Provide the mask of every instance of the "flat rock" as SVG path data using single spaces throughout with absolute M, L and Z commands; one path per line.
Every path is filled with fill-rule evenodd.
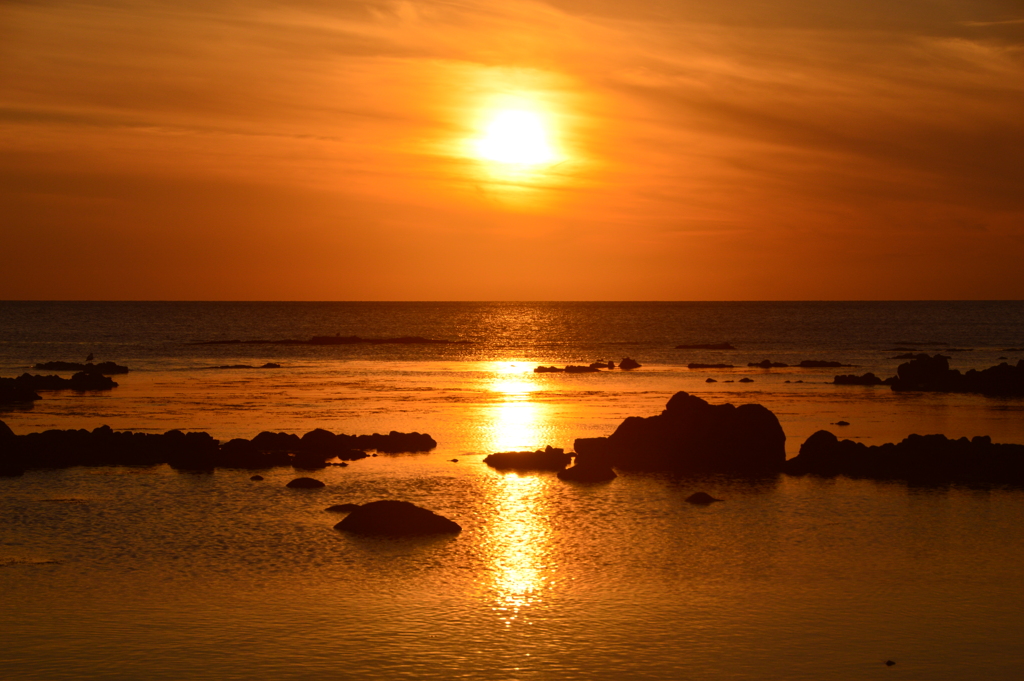
M 571 455 L 565 454 L 563 449 L 547 446 L 544 450 L 513 452 L 501 452 L 488 455 L 484 460 L 486 464 L 497 469 L 528 470 L 562 470 L 571 462 Z
M 393 536 L 414 536 L 438 534 L 451 534 L 460 532 L 462 528 L 456 523 L 442 516 L 408 502 L 395 500 L 381 500 L 362 505 L 351 511 L 348 516 L 335 525 L 335 529 L 359 534 Z
M 715 498 L 704 492 L 698 492 L 689 496 L 686 500 L 686 502 L 697 505 L 705 505 L 721 501 L 723 500 Z

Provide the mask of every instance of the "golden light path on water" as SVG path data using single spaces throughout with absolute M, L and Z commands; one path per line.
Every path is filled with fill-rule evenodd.
M 495 516 L 484 542 L 492 570 L 488 588 L 494 612 L 507 628 L 516 623 L 530 624 L 529 609 L 542 601 L 544 591 L 557 567 L 552 564 L 552 530 L 547 509 L 549 502 L 546 495 L 551 476 L 504 473 L 495 477 L 490 504 Z M 543 447 L 546 420 L 550 407 L 534 399 L 541 390 L 530 374 L 523 374 L 522 370 L 507 364 L 495 366 L 497 373 L 489 388 L 497 398 L 489 413 L 490 451 L 508 451 Z

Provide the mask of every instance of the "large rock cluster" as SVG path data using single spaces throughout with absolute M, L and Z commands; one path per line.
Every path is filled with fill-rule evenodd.
M 784 472 L 795 475 L 810 474 L 829 476 L 842 475 L 867 478 L 974 482 L 990 482 L 1012 484 L 1024 483 L 1024 445 L 991 443 L 991 437 L 985 436 L 952 440 L 942 435 L 911 435 L 900 442 L 873 446 L 849 440 L 840 440 L 830 432 L 822 430 L 811 435 L 800 448 L 799 455 L 786 462 Z
M 899 365 L 896 380 L 891 384 L 894 391 L 930 391 L 963 393 L 970 392 L 991 395 L 1024 395 L 1024 360 L 1019 361 L 1015 366 L 1005 362 L 981 371 L 971 369 L 964 373 L 949 368 L 948 358 L 941 355 L 920 354 L 914 359 Z
M 367 457 L 366 449 L 389 453 L 425 451 L 436 447 L 436 442 L 428 434 L 392 432 L 386 435 L 337 435 L 319 428 L 301 437 L 294 434 L 263 432 L 251 439 L 234 439 L 222 444 L 205 432 L 184 433 L 176 429 L 163 434 L 119 432 L 105 426 L 91 430 L 53 430 L 16 436 L 0 421 L 0 465 L 6 464 L 12 469 L 63 467 L 82 465 L 153 465 L 165 463 L 180 469 L 210 470 L 217 467 L 254 469 L 284 466 L 306 469 L 324 468 L 330 459 L 353 460 Z
M 736 407 L 730 404 L 714 405 L 685 392 L 679 392 L 670 399 L 664 411 L 659 415 L 646 418 L 628 417 L 610 437 L 576 439 L 575 446 L 577 465 L 598 461 L 620 469 L 673 471 L 678 472 L 718 472 L 742 475 L 755 475 L 780 471 L 785 461 L 785 434 L 776 416 L 765 407 L 755 404 L 747 404 Z

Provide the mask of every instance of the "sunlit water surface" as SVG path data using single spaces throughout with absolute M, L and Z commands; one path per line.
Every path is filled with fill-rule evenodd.
M 904 340 L 972 349 L 954 356 L 957 368 L 984 368 L 1024 342 L 1021 304 L 467 304 L 455 306 L 343 304 L 0 304 L 0 370 L 9 377 L 38 361 L 83 359 L 88 351 L 133 367 L 109 393 L 46 392 L 33 407 L 0 413 L 18 434 L 53 427 L 205 430 L 222 439 L 271 430 L 303 433 L 315 427 L 354 434 L 395 430 L 429 432 L 441 443 L 433 453 L 375 457 L 315 473 L 328 487 L 316 491 L 286 490 L 293 469 L 264 470 L 265 482 L 250 482 L 251 470 L 195 474 L 156 468 L 74 468 L 0 479 L 0 679 L 824 679 L 870 679 L 883 674 L 915 679 L 1022 678 L 1024 492 L 780 476 L 759 482 L 628 474 L 601 486 L 563 483 L 551 474 L 501 474 L 481 463 L 486 452 L 550 445 L 570 447 L 575 437 L 608 434 L 625 416 L 656 414 L 675 390 L 691 391 L 713 402 L 762 402 L 780 416 L 792 456 L 806 436 L 822 427 L 869 443 L 898 440 L 911 432 L 993 436 L 997 441 L 1024 442 L 1023 401 L 970 396 L 898 395 L 886 389 L 829 386 L 834 370 L 747 369 L 746 361 L 836 359 L 888 376 L 896 370 L 891 349 Z M 376 541 L 339 533 L 327 505 L 385 498 L 409 500 L 455 519 L 465 529 L 456 538 Z M 186 346 L 185 340 L 305 337 L 336 332 L 378 337 L 411 335 L 475 341 L 461 346 Z M 642 370 L 575 376 L 532 373 L 533 366 L 624 357 L 640 359 Z M 736 352 L 676 351 L 678 342 L 734 342 Z M 280 361 L 280 370 L 216 370 L 214 365 Z M 726 500 L 705 508 L 683 501 L 699 489 Z M 690 372 L 685 363 L 725 361 L 743 368 Z

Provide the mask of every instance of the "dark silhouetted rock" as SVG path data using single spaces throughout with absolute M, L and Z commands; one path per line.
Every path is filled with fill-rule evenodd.
M 595 373 L 600 371 L 600 369 L 589 366 L 585 366 L 567 365 L 564 370 L 567 373 Z
M 129 369 L 124 366 L 118 365 L 113 362 L 105 362 L 97 364 L 54 361 L 53 362 L 39 363 L 35 364 L 34 368 L 39 370 L 58 371 L 71 371 L 105 375 L 125 374 L 129 373 Z
M 456 523 L 442 516 L 408 502 L 393 500 L 382 500 L 365 504 L 351 511 L 348 516 L 335 525 L 335 529 L 360 534 L 394 536 L 409 536 L 458 533 L 462 528 Z
M 885 663 L 885 665 L 890 667 L 895 665 L 896 664 L 895 662 L 891 660 L 887 660 Z
M 119 385 L 111 379 L 101 374 L 78 372 L 68 379 L 55 375 L 32 375 L 25 373 L 15 379 L 16 385 L 28 390 L 63 390 L 68 389 L 80 391 L 110 390 Z
M 837 385 L 858 385 L 865 386 L 890 385 L 897 381 L 895 377 L 884 380 L 880 378 L 870 371 L 861 376 L 853 375 L 838 375 L 834 377 L 833 383 Z
M 639 368 L 642 366 L 641 364 L 629 357 L 626 357 L 621 360 L 619 364 L 619 368 L 623 370 L 631 370 Z
M 599 370 L 602 369 L 614 369 L 614 363 L 601 361 L 597 361 L 590 364 L 590 368 Z
M 730 343 L 724 342 L 723 343 L 687 344 L 677 345 L 675 349 L 691 349 L 714 350 L 736 350 Z
M 254 475 L 250 477 L 251 482 L 252 481 L 263 481 L 264 477 L 260 475 Z
M 561 470 L 556 474 L 558 478 L 564 480 L 578 482 L 586 482 L 590 483 L 610 481 L 618 476 L 611 467 L 604 462 L 599 460 L 592 460 L 578 463 L 572 467 Z
M 1024 395 L 1024 360 L 1019 361 L 1015 367 L 1004 362 L 1000 364 L 981 371 L 969 370 L 964 374 L 957 370 L 949 369 L 948 358 L 941 355 L 928 356 L 922 354 L 904 364 L 900 364 L 897 370 L 897 379 L 890 385 L 894 391 L 925 391 L 967 393 L 977 393 L 996 396 L 1015 396 Z
M 691 363 L 686 366 L 690 369 L 717 369 L 734 368 L 734 365 L 728 364 L 711 364 L 695 363 Z
M 553 366 L 539 366 L 534 369 L 534 373 L 551 373 L 564 372 L 564 369 Z
M 343 513 L 347 513 L 352 511 L 360 507 L 360 504 L 348 503 L 333 505 L 325 509 L 326 512 Z
M 708 377 L 705 382 L 708 383 L 716 383 L 717 381 L 716 379 Z
M 563 449 L 547 446 L 544 450 L 515 452 L 509 452 L 493 453 L 484 458 L 484 462 L 490 466 L 499 469 L 526 470 L 562 470 L 569 464 L 572 459 L 571 455 L 565 454 Z
M 785 472 L 793 475 L 810 474 L 826 476 L 844 475 L 854 477 L 952 482 L 979 482 L 1013 484 L 1024 484 L 1024 444 L 993 444 L 988 436 L 951 440 L 942 435 L 910 435 L 901 442 L 872 446 L 850 440 L 839 440 L 834 434 L 823 430 L 813 434 L 801 446 L 799 454 L 785 463 Z
M 293 453 L 299 451 L 301 443 L 299 436 L 294 434 L 280 433 L 276 433 L 265 431 L 255 436 L 251 442 L 258 451 Z
M 14 378 L 0 378 L 0 404 L 17 404 L 21 403 L 28 404 L 41 398 L 29 384 Z
M 231 365 L 223 365 L 211 368 L 218 369 L 272 369 L 281 368 L 281 365 L 276 363 L 264 363 L 266 364 L 257 367 L 257 366 L 243 364 Z
M 848 426 L 851 424 L 850 423 L 846 421 L 840 420 L 835 423 L 836 426 Z
M 721 472 L 742 475 L 755 475 L 780 471 L 785 460 L 785 435 L 775 414 L 761 405 L 747 404 L 736 407 L 731 404 L 713 405 L 695 396 L 680 391 L 670 399 L 664 411 L 659 415 L 646 418 L 628 417 L 608 438 L 582 438 L 575 441 L 576 461 L 578 465 L 589 460 L 599 460 L 618 469 L 661 470 L 683 472 Z
M 744 383 L 750 383 L 754 382 L 752 378 L 747 377 L 746 377 L 739 379 L 738 383 L 739 382 Z
M 706 505 L 723 500 L 715 498 L 704 492 L 698 492 L 689 496 L 685 501 L 692 504 L 699 505 Z
M 789 366 L 788 364 L 779 362 L 773 362 L 767 359 L 766 359 L 758 363 L 748 363 L 747 367 L 774 368 L 784 368 Z
M 299 477 L 287 483 L 286 487 L 297 489 L 313 489 L 325 487 L 325 483 L 319 480 L 307 477 Z

